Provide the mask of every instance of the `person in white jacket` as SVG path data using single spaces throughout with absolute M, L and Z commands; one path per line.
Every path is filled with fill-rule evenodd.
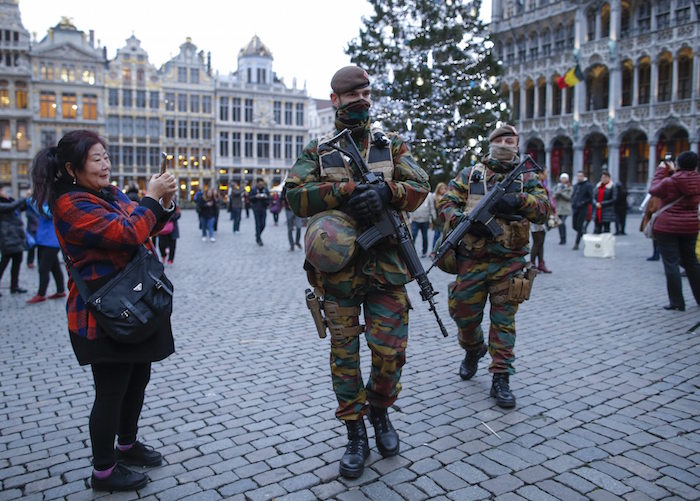
M 433 205 L 433 194 L 429 193 L 420 207 L 410 214 L 412 235 L 415 246 L 416 239 L 419 231 L 421 232 L 422 240 L 422 257 L 426 257 L 428 252 L 428 231 L 430 223 L 431 212 L 431 208 Z

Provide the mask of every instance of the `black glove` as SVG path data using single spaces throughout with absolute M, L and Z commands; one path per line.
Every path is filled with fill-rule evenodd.
M 483 223 L 479 222 L 474 222 L 470 228 L 468 233 L 476 237 L 481 238 L 487 238 L 492 236 L 490 231 Z
M 522 204 L 521 200 L 519 195 L 515 193 L 508 193 L 503 196 L 503 198 L 496 203 L 495 208 L 497 213 L 506 214 L 514 214 L 521 208 Z
M 361 225 L 366 226 L 372 224 L 383 209 L 382 199 L 378 191 L 366 184 L 358 184 L 353 192 L 347 204 L 348 210 L 353 218 Z

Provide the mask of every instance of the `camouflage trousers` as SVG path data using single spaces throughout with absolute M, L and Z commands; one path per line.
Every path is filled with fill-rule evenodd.
M 401 389 L 400 378 L 405 359 L 408 334 L 408 314 L 409 304 L 405 285 L 372 284 L 370 277 L 362 276 L 367 282 L 358 285 L 358 277 L 353 278 L 352 295 L 344 294 L 351 289 L 335 283 L 325 288 L 326 317 L 331 328 L 331 345 L 330 362 L 333 387 L 338 403 L 335 417 L 345 420 L 355 420 L 367 412 L 367 403 L 377 407 L 388 408 L 394 403 Z M 361 373 L 359 350 L 361 329 L 359 322 L 360 304 L 364 309 L 365 337 L 372 354 L 372 360 L 369 378 L 365 386 Z M 333 302 L 340 307 L 340 314 L 329 318 L 329 307 Z M 333 327 L 345 327 L 342 331 Z
M 525 263 L 523 257 L 516 257 L 503 260 L 473 260 L 458 254 L 458 273 L 457 280 L 449 285 L 449 310 L 458 327 L 458 338 L 461 347 L 469 351 L 478 349 L 484 342 L 484 334 L 481 326 L 486 300 L 490 295 L 490 322 L 488 346 L 492 361 L 489 368 L 490 373 L 514 373 L 515 315 L 518 309 L 518 304 L 506 301 L 507 285 L 514 274 L 522 269 Z

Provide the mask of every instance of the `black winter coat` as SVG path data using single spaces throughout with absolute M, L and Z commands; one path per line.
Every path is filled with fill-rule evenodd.
M 591 203 L 593 195 L 593 185 L 586 179 L 585 181 L 577 183 L 574 187 L 571 203 L 572 203 L 572 210 L 579 211 L 587 208 Z
M 14 254 L 26 250 L 26 238 L 23 221 L 16 211 L 26 210 L 26 201 L 22 199 L 15 201 L 11 198 L 0 197 L 0 253 L 5 254 Z

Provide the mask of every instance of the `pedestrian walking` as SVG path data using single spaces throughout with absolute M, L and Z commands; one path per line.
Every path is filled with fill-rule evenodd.
M 582 170 L 577 173 L 577 182 L 573 189 L 572 202 L 572 226 L 577 235 L 573 250 L 578 250 L 582 235 L 586 233 L 588 224 L 591 218 L 591 213 L 593 193 L 593 188 L 592 184 L 585 176 Z
M 412 211 L 419 207 L 429 192 L 428 177 L 412 157 L 406 144 L 397 134 L 370 134 L 370 84 L 367 72 L 355 65 L 337 70 L 331 81 L 331 100 L 335 110 L 335 134 L 348 128 L 372 171 L 384 173 L 384 182 L 372 188 L 355 180 L 353 167 L 337 150 L 318 148 L 329 136 L 310 142 L 296 161 L 287 179 L 287 199 L 291 208 L 298 217 L 314 216 L 309 220 L 306 237 L 307 275 L 311 284 L 321 295 L 330 332 L 332 382 L 338 403 L 335 415 L 347 426 L 348 443 L 339 465 L 340 475 L 350 478 L 360 477 L 370 452 L 364 418 L 367 413 L 374 427 L 377 447 L 383 457 L 396 456 L 400 447 L 399 438 L 389 418 L 388 410 L 395 402 L 401 389 L 400 378 L 406 355 L 409 304 L 405 285 L 412 279 L 395 246 L 388 240 L 365 251 L 355 252 L 355 237 L 388 203 L 400 210 Z M 365 385 L 360 372 L 360 334 L 363 330 L 372 355 L 370 377 Z M 360 325 L 359 316 L 363 307 L 366 327 Z M 343 207 L 347 212 L 332 209 Z M 342 139 L 339 146 L 346 147 Z
M 442 233 L 442 223 L 439 217 L 439 204 L 447 190 L 447 185 L 443 181 L 437 184 L 433 194 L 433 203 L 431 206 L 431 227 L 434 232 L 430 256 L 432 259 L 434 256 L 434 250 L 438 240 Z
M 208 234 L 208 237 L 211 242 L 215 242 L 217 240 L 214 236 L 214 225 L 217 209 L 216 204 L 216 200 L 213 189 L 209 188 L 203 192 L 197 203 L 200 222 L 200 226 L 202 233 L 202 241 L 206 243 Z
M 47 204 L 53 215 L 61 248 L 89 289 L 94 292 L 128 264 L 137 250 L 144 245 L 153 250 L 149 237 L 159 231 L 171 215 L 177 184 L 175 178 L 169 173 L 154 175 L 148 184 L 145 196 L 138 203 L 130 201 L 126 195 L 110 183 L 111 165 L 104 140 L 92 131 L 74 130 L 63 136 L 56 146 L 42 149 L 33 160 L 32 173 L 36 203 L 40 210 Z M 108 337 L 81 297 L 75 282 L 71 280 L 67 306 L 68 329 L 73 350 L 80 365 L 91 365 L 95 391 L 95 398 L 89 421 L 90 438 L 94 468 L 91 477 L 92 490 L 109 491 L 136 490 L 148 482 L 148 475 L 130 469 L 124 465 L 143 466 L 156 466 L 162 463 L 162 455 L 137 439 L 138 421 L 151 371 L 151 363 L 167 358 L 174 350 L 170 321 L 163 322 L 155 333 L 144 342 L 136 344 L 123 344 Z M 118 436 L 116 451 L 113 443 Z
M 176 205 L 174 213 L 158 234 L 158 245 L 161 257 L 163 263 L 166 263 L 166 259 L 168 265 L 173 265 L 175 256 L 177 239 L 179 238 L 179 220 L 181 216 L 180 208 Z
M 532 244 L 530 252 L 531 267 L 543 273 L 549 274 L 551 271 L 546 265 L 544 258 L 544 247 L 547 231 L 551 229 L 548 225 L 551 221 L 553 224 L 556 220 L 557 210 L 556 204 L 547 185 L 547 171 L 542 171 L 537 174 L 538 179 L 544 188 L 551 207 L 551 216 L 545 224 L 531 223 L 530 227 L 532 236 Z
M 301 231 L 304 219 L 295 215 L 293 211 L 290 207 L 286 197 L 287 191 L 286 185 L 284 186 L 281 195 L 282 203 L 285 209 L 287 228 L 288 239 L 290 246 L 290 251 L 294 251 L 295 247 L 302 249 L 301 242 L 300 244 Z
M 48 296 L 48 299 L 57 299 L 66 297 L 63 272 L 58 257 L 60 248 L 51 212 L 47 203 L 39 213 L 39 221 L 36 234 L 36 243 L 38 258 L 39 287 L 36 295 L 27 301 L 28 304 L 36 304 L 47 300 L 47 291 L 49 283 L 49 274 L 53 275 L 56 286 L 56 292 Z M 30 204 L 32 207 L 36 202 L 32 200 Z
M 230 214 L 230 217 L 233 222 L 233 234 L 240 232 L 241 213 L 243 204 L 243 194 L 244 190 L 241 189 L 240 184 L 236 183 L 234 187 L 230 189 L 228 204 L 228 210 Z
M 8 264 L 12 263 L 10 271 L 10 291 L 13 295 L 28 292 L 18 284 L 23 252 L 27 247 L 24 226 L 19 212 L 26 210 L 27 204 L 24 198 L 16 200 L 10 196 L 5 185 L 0 185 L 0 282 Z
M 573 187 L 571 186 L 568 174 L 564 173 L 560 175 L 559 182 L 555 187 L 553 193 L 556 206 L 556 212 L 560 219 L 561 223 L 558 227 L 560 239 L 559 245 L 565 245 L 567 240 L 566 227 L 566 219 L 571 214 L 572 204 Z
M 470 233 L 465 236 L 456 251 L 456 280 L 450 284 L 448 291 L 450 315 L 457 325 L 459 343 L 466 353 L 459 369 L 459 376 L 464 380 L 469 380 L 476 374 L 479 360 L 489 351 L 492 359 L 489 372 L 493 374 L 490 395 L 496 398 L 497 406 L 510 409 L 516 405 L 516 399 L 510 388 L 510 375 L 514 374 L 514 348 L 516 336 L 515 315 L 524 296 L 509 293 L 511 281 L 517 278 L 524 286 L 531 287 L 531 278 L 523 273 L 529 240 L 529 223 L 544 225 L 552 211 L 545 188 L 535 175 L 526 173 L 510 186 L 508 192 L 496 207 L 496 212 L 508 218 L 494 218 L 504 232 L 493 238 L 490 231 L 482 225 L 474 225 Z M 472 211 L 483 197 L 517 165 L 519 137 L 515 126 L 505 125 L 494 130 L 489 136 L 489 154 L 474 166 L 465 168 L 451 181 L 440 205 L 440 215 L 447 225 L 454 227 L 463 215 Z M 490 298 L 490 324 L 488 346 L 484 342 L 484 335 L 481 325 L 487 298 Z
M 628 209 L 627 198 L 627 191 L 624 185 L 619 181 L 615 183 L 617 190 L 616 200 L 614 205 L 615 219 L 615 235 L 622 236 L 626 235 L 625 231 L 626 219 Z
M 615 220 L 615 213 L 614 208 L 617 198 L 617 188 L 611 180 L 609 172 L 605 170 L 601 173 L 601 179 L 594 189 L 592 201 L 595 215 L 595 223 L 594 234 L 610 233 L 610 223 Z
M 262 233 L 264 230 L 266 222 L 267 211 L 270 201 L 270 193 L 263 178 L 257 178 L 255 186 L 251 189 L 249 197 L 255 220 L 255 232 L 256 242 L 259 246 L 263 246 L 263 242 L 261 238 Z
M 661 163 L 657 169 L 649 190 L 650 194 L 660 198 L 661 204 L 653 228 L 654 239 L 656 240 L 664 266 L 669 302 L 663 309 L 685 311 L 685 304 L 682 291 L 680 265 L 685 269 L 696 302 L 700 306 L 700 267 L 695 252 L 699 224 L 698 219 L 698 207 L 700 203 L 700 174 L 696 170 L 698 166 L 698 155 L 690 150 L 680 154 L 677 159 L 677 169 L 668 162 Z
M 273 217 L 274 225 L 277 226 L 279 219 L 279 215 L 282 209 L 282 201 L 279 193 L 273 191 L 270 196 L 270 202 L 269 209 Z
M 415 245 L 419 231 L 420 231 L 422 243 L 422 257 L 426 257 L 428 252 L 428 231 L 430 223 L 431 205 L 434 207 L 432 192 L 431 194 L 430 192 L 421 205 L 414 211 L 410 214 L 411 228 L 413 241 Z

